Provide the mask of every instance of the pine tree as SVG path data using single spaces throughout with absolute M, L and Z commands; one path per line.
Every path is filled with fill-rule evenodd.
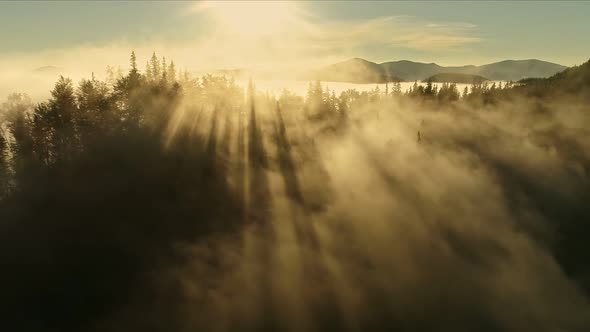
M 394 82 L 392 89 L 392 95 L 401 95 L 402 91 L 401 84 L 400 82 Z
M 376 101 L 380 99 L 381 95 L 380 89 L 378 85 L 377 84 L 373 90 L 371 90 L 371 100 Z
M 75 120 L 79 138 L 83 146 L 93 143 L 96 138 L 107 131 L 112 130 L 115 125 L 113 118 L 114 118 L 112 100 L 109 95 L 109 90 L 104 82 L 93 80 L 82 80 L 76 92 L 76 98 L 79 111 Z
M 162 59 L 162 74 L 160 84 L 164 87 L 168 86 L 167 70 L 166 60 L 164 56 Z
M 312 116 L 316 115 L 320 113 L 323 105 L 324 105 L 324 92 L 320 81 L 313 82 L 309 82 L 308 89 L 305 101 L 305 108 L 306 116 Z
M 412 87 L 409 89 L 408 94 L 412 96 L 414 96 L 418 94 L 419 92 L 419 87 L 417 81 L 415 81 Z
M 332 90 L 331 99 L 332 111 L 337 111 L 338 101 L 337 96 L 336 98 L 335 92 L 336 91 Z
M 433 85 L 431 80 L 429 79 L 427 82 L 426 88 L 424 90 L 424 94 L 428 96 L 430 96 L 434 94 Z
M 170 64 L 167 69 L 167 79 L 171 82 L 176 82 L 176 69 L 174 63 L 174 61 L 171 61 Z
M 56 161 L 67 160 L 75 145 L 76 133 L 74 119 L 77 108 L 71 79 L 60 76 L 60 77 L 51 93 L 52 97 L 49 102 L 49 118 L 50 124 L 53 129 L 53 134 L 51 139 L 52 151 Z
M 136 56 L 134 51 L 131 52 L 130 61 L 130 65 L 131 67 L 130 72 L 135 73 L 139 72 L 138 71 L 137 67 Z
M 31 123 L 32 127 L 32 133 L 33 149 L 35 152 L 37 162 L 38 161 L 43 165 L 47 166 L 51 161 L 51 140 L 52 132 L 50 114 L 50 108 L 48 103 L 40 103 L 34 109 Z
M 114 67 L 107 65 L 106 72 L 106 81 L 109 86 L 113 88 L 116 83 L 116 76 Z
M 156 52 L 154 52 L 150 60 L 151 70 L 152 75 L 154 80 L 159 80 L 161 75 L 160 67 L 160 63 L 155 53 Z
M 130 62 L 131 68 L 128 75 L 129 79 L 128 85 L 129 84 L 129 89 L 133 89 L 139 86 L 140 80 L 140 76 L 139 72 L 137 68 L 136 56 L 134 51 L 132 51 L 130 58 Z
M 153 82 L 153 78 L 152 69 L 148 61 L 147 63 L 146 61 L 145 77 L 147 82 Z
M 8 190 L 9 182 L 8 184 L 9 178 L 8 155 L 8 141 L 5 133 L 0 122 L 0 201 L 4 196 Z
M 28 117 L 28 113 L 32 107 L 32 102 L 28 96 L 18 93 L 14 93 L 7 98 L 7 102 L 3 103 L 2 107 L 7 113 L 7 127 L 9 132 L 12 137 L 12 142 L 9 146 L 17 179 L 18 182 L 23 179 L 26 173 L 28 167 L 32 161 L 33 151 L 30 124 Z
M 455 101 L 459 99 L 460 95 L 459 91 L 458 91 L 456 83 L 452 83 L 449 87 L 450 92 L 450 100 Z

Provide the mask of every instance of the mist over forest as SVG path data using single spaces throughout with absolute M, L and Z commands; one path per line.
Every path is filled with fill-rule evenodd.
M 587 331 L 590 327 L 590 250 L 588 239 L 590 180 L 590 61 L 547 78 L 505 83 L 479 82 L 460 91 L 454 83 L 417 82 L 405 92 L 396 81 L 370 91 L 345 90 L 337 94 L 322 82 L 311 83 L 305 96 L 285 90 L 276 96 L 256 89 L 256 80 L 242 86 L 229 77 L 210 75 L 196 77 L 176 69 L 174 62 L 154 54 L 141 71 L 132 52 L 128 71 L 100 80 L 92 76 L 76 82 L 60 76 L 46 101 L 35 103 L 24 93 L 12 93 L 0 104 L 0 271 L 2 326 L 9 331 L 555 331 Z

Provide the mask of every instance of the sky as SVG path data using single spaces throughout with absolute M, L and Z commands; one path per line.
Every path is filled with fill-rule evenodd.
M 332 63 L 354 57 L 360 57 L 377 62 L 393 61 L 402 59 L 446 65 L 482 64 L 509 59 L 525 59 L 536 58 L 569 66 L 583 63 L 590 58 L 590 2 L 541 1 L 509 2 L 386 2 L 320 1 L 272 2 L 181 2 L 104 1 L 94 2 L 52 1 L 20 2 L 0 2 L 0 71 L 18 67 L 32 69 L 44 66 L 70 67 L 77 66 L 82 71 L 101 70 L 108 64 L 126 66 L 130 51 L 135 49 L 140 63 L 144 63 L 153 51 L 174 60 L 181 66 L 195 71 L 215 68 L 291 68 Z

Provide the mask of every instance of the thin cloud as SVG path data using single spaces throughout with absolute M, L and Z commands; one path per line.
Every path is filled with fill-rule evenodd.
M 483 39 L 477 35 L 477 26 L 471 23 L 457 22 L 434 22 L 426 23 L 417 18 L 409 16 L 385 16 L 363 21 L 341 21 L 323 25 L 319 24 L 314 27 L 315 35 L 310 36 L 311 41 L 319 43 L 327 47 L 365 48 L 378 46 L 385 47 L 394 47 L 424 50 L 450 50 L 464 45 L 481 42 Z

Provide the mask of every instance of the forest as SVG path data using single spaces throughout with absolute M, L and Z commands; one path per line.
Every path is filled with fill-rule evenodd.
M 128 71 L 101 81 L 93 77 L 76 82 L 60 76 L 47 101 L 35 103 L 24 93 L 13 93 L 0 103 L 0 272 L 2 324 L 10 331 L 586 331 L 590 326 L 590 208 L 590 61 L 545 79 L 529 79 L 501 84 L 482 82 L 460 91 L 454 83 L 416 83 L 406 92 L 394 81 L 385 90 L 333 92 L 319 81 L 310 83 L 306 97 L 286 91 L 276 96 L 256 89 L 254 80 L 243 88 L 230 77 L 209 75 L 195 77 L 154 54 L 141 71 L 132 52 Z

